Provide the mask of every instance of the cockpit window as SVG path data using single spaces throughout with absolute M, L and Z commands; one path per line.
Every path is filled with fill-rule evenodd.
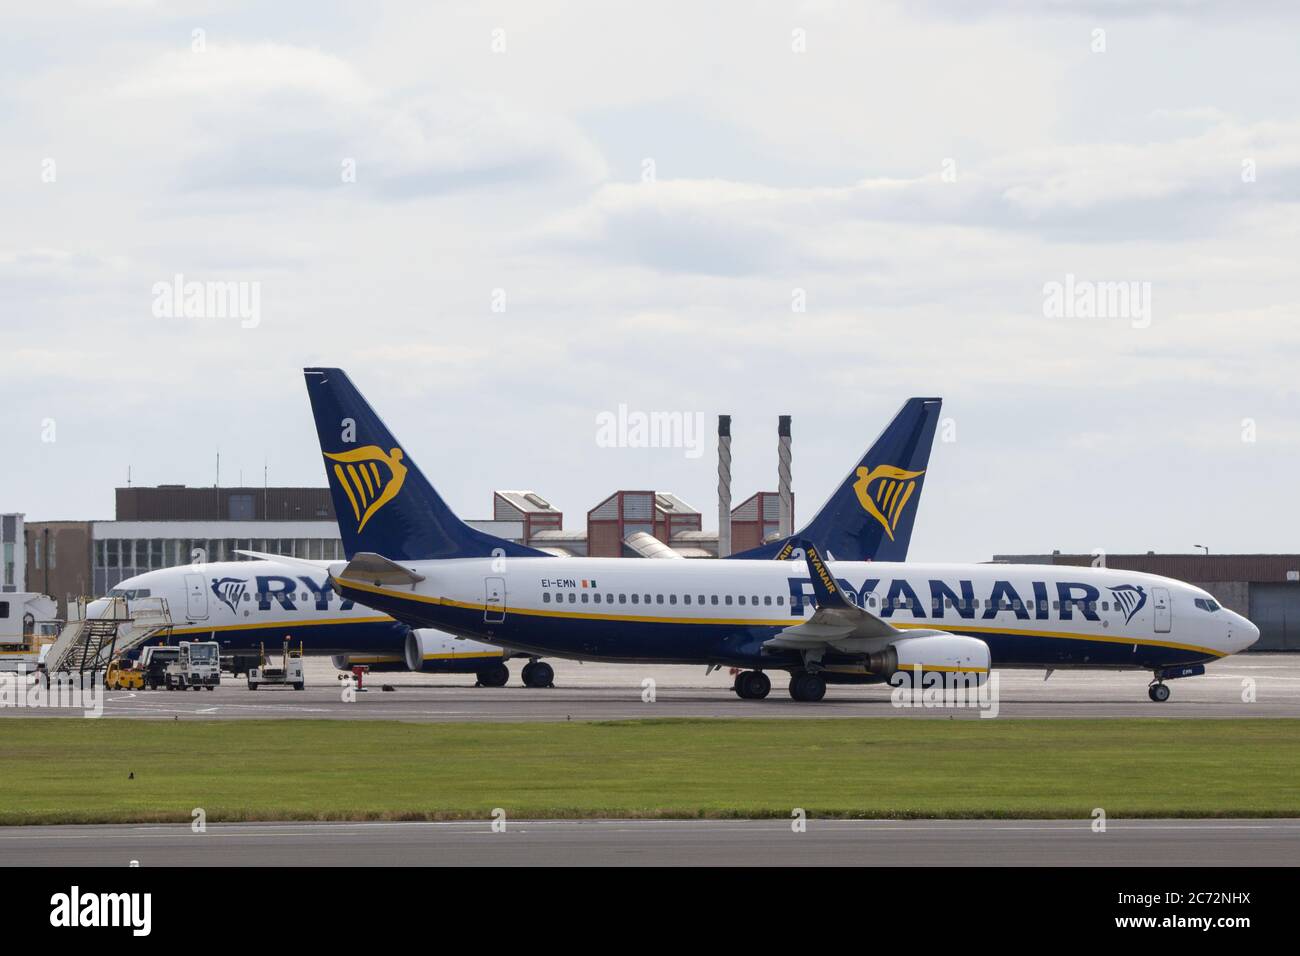
M 1220 609 L 1221 606 L 1213 598 L 1197 598 L 1193 601 L 1197 607 L 1209 612 L 1214 612 Z
M 113 588 L 108 593 L 108 597 L 117 598 L 123 598 L 127 600 L 136 600 L 151 597 L 151 590 L 147 588 L 139 589 L 135 589 Z

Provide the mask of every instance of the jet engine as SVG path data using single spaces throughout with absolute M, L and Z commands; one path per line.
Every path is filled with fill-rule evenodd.
M 930 673 L 960 673 L 980 686 L 984 683 L 990 669 L 991 657 L 988 645 L 983 641 L 973 637 L 944 633 L 933 633 L 898 639 L 881 651 L 871 654 L 868 663 L 868 669 L 889 678 L 901 671 L 911 674 L 919 667 L 922 675 Z

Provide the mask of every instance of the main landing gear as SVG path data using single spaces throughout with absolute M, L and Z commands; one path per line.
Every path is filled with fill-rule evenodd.
M 1154 702 L 1158 702 L 1162 703 L 1168 700 L 1170 696 L 1170 690 L 1164 683 L 1157 679 L 1150 684 L 1148 690 L 1149 698 Z
M 826 691 L 826 681 L 819 674 L 808 672 L 797 672 L 792 674 L 789 686 L 790 696 L 795 700 L 801 702 L 817 702 L 824 698 Z
M 486 687 L 501 687 L 506 685 L 509 680 L 510 672 L 505 663 L 495 662 L 485 666 L 476 673 L 478 685 Z
M 532 688 L 546 688 L 554 686 L 554 672 L 552 666 L 543 661 L 533 660 L 524 666 L 521 676 L 525 686 Z
M 736 675 L 733 689 L 739 698 L 749 700 L 760 700 L 767 697 L 771 688 L 771 681 L 763 671 L 744 671 Z

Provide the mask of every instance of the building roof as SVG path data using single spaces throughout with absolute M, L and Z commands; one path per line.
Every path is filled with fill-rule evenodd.
M 188 487 L 181 485 L 161 485 L 157 487 L 120 487 L 116 489 L 116 519 L 120 521 L 219 520 L 282 520 L 294 521 L 335 519 L 329 488 L 290 487 Z
M 537 493 L 529 490 L 497 490 L 493 493 L 500 497 L 522 513 L 558 513 L 558 509 Z

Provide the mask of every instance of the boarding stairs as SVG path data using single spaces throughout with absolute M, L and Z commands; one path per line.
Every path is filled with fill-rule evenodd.
M 104 672 L 114 658 L 129 651 L 154 638 L 171 636 L 172 623 L 166 599 L 149 597 L 130 601 L 124 598 L 111 598 L 103 613 L 94 617 L 86 617 L 84 604 L 78 602 L 77 617 L 66 624 L 46 656 L 46 673 L 52 676 Z

